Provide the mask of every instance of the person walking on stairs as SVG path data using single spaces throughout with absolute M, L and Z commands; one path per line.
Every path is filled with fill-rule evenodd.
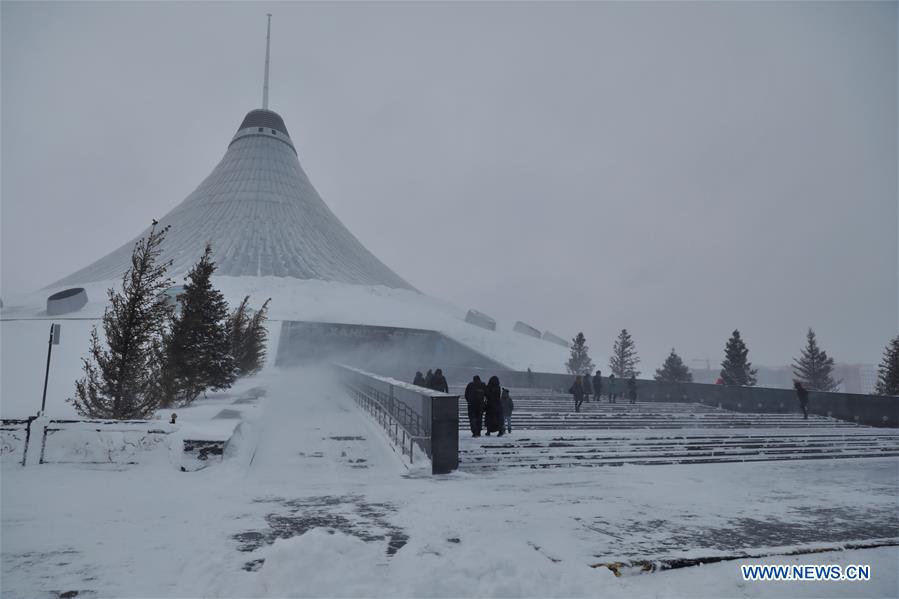
M 573 395 L 575 406 L 575 412 L 579 412 L 584 399 L 585 393 L 581 375 L 577 375 L 572 385 L 569 389 L 569 393 Z
M 616 403 L 615 398 L 616 400 L 615 391 L 616 391 L 615 386 L 615 376 L 612 372 L 609 376 L 608 387 L 609 385 L 608 395 L 609 399 L 609 403 Z
M 799 401 L 800 407 L 804 415 L 804 419 L 808 420 L 808 412 L 809 394 L 807 389 L 805 389 L 801 382 L 797 380 L 798 381 L 794 381 L 794 386 L 797 397 Z
M 635 404 L 637 399 L 637 387 L 636 383 L 635 374 L 632 373 L 630 378 L 627 383 L 627 392 L 630 405 L 631 404 Z
M 471 431 L 473 437 L 481 437 L 483 418 L 485 408 L 486 386 L 481 380 L 479 376 L 475 375 L 470 383 L 466 386 L 465 393 L 465 397 L 468 409 L 468 415 Z
M 448 388 L 448 384 L 442 372 L 442 369 L 438 368 L 434 373 L 431 382 L 430 388 L 433 390 L 445 393 L 449 392 Z
M 489 380 L 486 389 L 486 407 L 485 422 L 487 431 L 485 435 L 489 436 L 491 432 L 497 432 L 499 436 L 503 436 L 503 412 L 501 396 L 502 392 L 500 383 L 498 377 L 492 376 Z
M 596 402 L 600 402 L 601 391 L 602 389 L 602 384 L 601 371 L 597 370 L 593 379 L 593 387 L 594 399 Z
M 511 434 L 512 430 L 511 419 L 514 408 L 514 403 L 507 388 L 503 388 L 501 397 L 503 412 L 503 418 L 506 432 Z

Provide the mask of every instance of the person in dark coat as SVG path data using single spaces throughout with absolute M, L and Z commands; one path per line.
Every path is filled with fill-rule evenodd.
M 425 375 L 424 380 L 425 384 L 423 386 L 427 388 L 432 388 L 433 373 L 431 369 L 429 369 Z
M 465 398 L 467 403 L 469 422 L 473 437 L 480 437 L 482 428 L 483 417 L 485 409 L 486 386 L 481 380 L 479 376 L 475 375 L 470 383 L 466 386 L 465 393 Z
M 589 403 L 590 399 L 590 395 L 591 395 L 593 391 L 591 381 L 591 379 L 588 373 L 582 377 L 583 387 L 584 385 L 585 402 Z
M 804 415 L 804 419 L 808 420 L 808 410 L 809 394 L 800 381 L 794 381 L 794 386 L 796 394 L 800 404 L 800 407 Z
M 430 388 L 433 390 L 445 393 L 448 393 L 449 391 L 447 382 L 443 374 L 441 369 L 438 368 L 434 373 L 431 382 Z
M 573 394 L 575 405 L 575 412 L 579 412 L 584 399 L 584 388 L 581 376 L 576 376 L 574 383 L 569 389 L 569 393 Z
M 601 370 L 597 370 L 593 379 L 593 386 L 594 400 L 599 403 L 602 387 Z
M 609 399 L 609 403 L 615 403 L 616 396 L 615 395 L 615 377 L 614 373 L 609 375 L 609 382 L 608 380 L 609 389 L 608 393 Z
M 628 395 L 629 403 L 634 404 L 636 403 L 637 395 L 637 389 L 635 376 L 633 373 L 627 383 L 627 391 Z
M 501 397 L 505 430 L 508 434 L 512 432 L 511 425 L 511 418 L 514 407 L 514 403 L 507 388 L 503 388 Z
M 501 396 L 501 386 L 498 377 L 492 376 L 489 380 L 486 389 L 486 408 L 485 421 L 488 437 L 491 432 L 498 432 L 498 436 L 503 436 L 503 412 Z
M 420 371 L 417 371 L 414 378 L 413 383 L 414 385 L 424 387 L 425 385 L 425 379 L 423 375 Z

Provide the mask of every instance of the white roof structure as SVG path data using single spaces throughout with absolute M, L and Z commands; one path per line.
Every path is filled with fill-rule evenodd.
M 300 165 L 295 148 L 282 118 L 272 110 L 258 109 L 247 113 L 222 159 L 209 176 L 179 205 L 159 220 L 161 226 L 171 225 L 164 244 L 162 259 L 174 261 L 169 272 L 175 279 L 186 273 L 202 254 L 206 243 L 211 242 L 219 276 L 272 276 L 415 289 L 365 248 L 326 206 Z M 131 252 L 139 236 L 101 259 L 51 285 L 71 285 L 119 278 L 130 265 Z

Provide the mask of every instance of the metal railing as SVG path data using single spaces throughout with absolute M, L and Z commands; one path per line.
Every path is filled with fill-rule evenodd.
M 401 456 L 408 456 L 410 463 L 414 463 L 419 451 L 431 460 L 432 472 L 438 474 L 452 471 L 458 467 L 458 395 L 446 394 L 374 374 L 344 365 L 334 365 L 335 371 L 349 394 L 386 432 L 393 447 L 398 448 Z M 417 444 L 420 450 L 415 450 Z
M 382 392 L 365 385 L 356 386 L 348 383 L 344 383 L 346 389 L 353 399 L 384 429 L 394 446 L 400 449 L 400 456 L 408 455 L 410 464 L 414 464 L 415 454 L 414 447 L 417 442 L 420 447 L 420 451 L 429 458 L 430 436 L 422 434 L 421 417 L 403 402 L 390 397 Z

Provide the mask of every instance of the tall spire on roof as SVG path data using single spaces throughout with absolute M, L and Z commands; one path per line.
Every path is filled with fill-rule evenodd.
M 265 58 L 264 84 L 263 91 L 263 103 L 262 107 L 264 110 L 268 110 L 268 99 L 269 77 L 270 44 L 271 21 L 272 13 L 267 13 L 268 22 L 267 27 L 266 55 Z

